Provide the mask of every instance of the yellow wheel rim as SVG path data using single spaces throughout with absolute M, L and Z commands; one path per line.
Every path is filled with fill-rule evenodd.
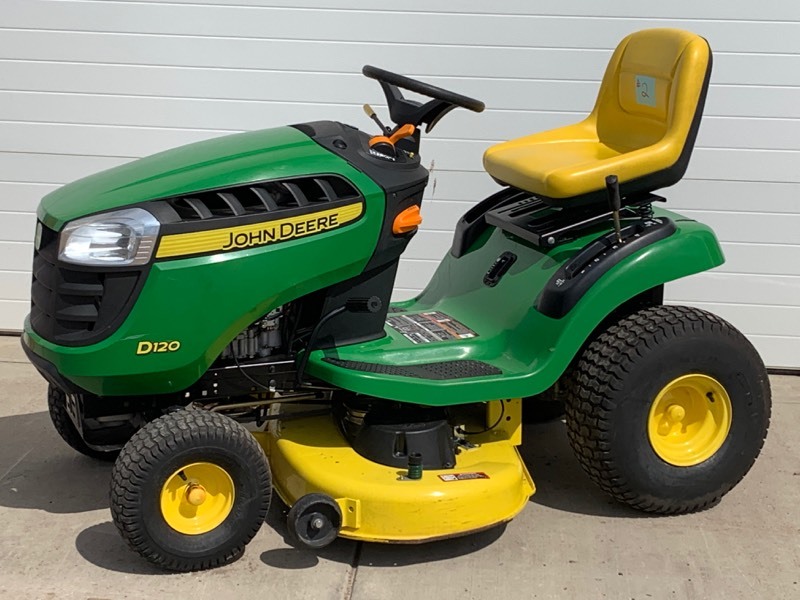
M 224 469 L 212 463 L 200 462 L 190 464 L 174 472 L 166 481 L 161 492 L 160 505 L 163 518 L 171 528 L 181 533 L 191 535 L 200 535 L 211 531 L 223 523 L 230 513 L 234 502 L 234 486 L 232 478 Z
M 685 467 L 698 464 L 708 459 L 716 453 L 727 438 L 732 422 L 732 410 L 730 398 L 724 387 L 712 377 L 700 374 L 689 374 L 677 378 L 668 383 L 658 394 L 652 404 L 648 420 L 648 436 L 652 448 L 661 459 L 672 465 Z

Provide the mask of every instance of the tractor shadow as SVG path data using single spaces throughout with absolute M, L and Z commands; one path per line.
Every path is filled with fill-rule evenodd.
M 66 445 L 54 429 L 47 412 L 38 412 L 28 414 L 0 417 L 0 506 L 11 508 L 34 509 L 56 514 L 80 513 L 107 508 L 111 463 L 97 460 L 79 454 Z
M 75 541 L 75 548 L 82 558 L 96 566 L 107 570 L 121 573 L 137 575 L 175 575 L 175 574 L 152 565 L 136 554 L 128 547 L 111 521 L 106 521 L 88 527 L 79 533 Z
M 68 515 L 101 510 L 103 522 L 92 525 L 80 532 L 75 539 L 76 550 L 88 561 L 102 568 L 132 574 L 155 574 L 163 572 L 152 567 L 129 550 L 112 523 L 108 520 L 108 492 L 112 463 L 98 460 L 81 455 L 66 445 L 54 429 L 47 411 L 26 414 L 0 417 L 0 508 L 38 510 L 57 515 Z
M 475 552 L 491 545 L 501 537 L 506 527 L 506 524 L 472 535 L 422 544 L 369 544 L 366 552 L 364 543 L 340 538 L 334 541 L 330 546 L 317 550 L 294 547 L 287 534 L 286 517 L 289 508 L 275 495 L 266 524 L 282 537 L 288 547 L 267 550 L 261 554 L 261 561 L 272 568 L 281 569 L 305 569 L 315 567 L 322 560 L 347 564 L 354 567 L 360 564 L 382 567 L 395 567 L 422 564 L 450 559 Z
M 0 507 L 40 510 L 53 514 L 72 514 L 107 509 L 111 464 L 82 456 L 67 446 L 54 430 L 46 411 L 0 418 Z M 531 498 L 531 504 L 562 511 L 607 517 L 631 518 L 643 515 L 606 497 L 581 470 L 569 447 L 563 422 L 556 420 L 549 423 L 525 426 L 525 445 L 520 450 L 537 486 L 537 493 Z M 260 554 L 261 563 L 280 570 L 298 570 L 314 568 L 321 560 L 353 565 L 364 559 L 361 544 L 340 538 L 326 548 L 317 551 L 295 548 L 287 541 L 285 517 L 288 508 L 275 496 L 264 527 L 269 537 L 266 544 L 274 547 Z M 491 546 L 503 535 L 505 525 L 472 535 L 429 543 L 422 546 L 370 544 L 366 553 L 370 566 L 393 567 L 445 560 L 472 553 Z M 77 535 L 74 546 L 84 559 L 104 569 L 131 574 L 165 574 L 130 551 L 104 513 L 100 522 L 86 528 Z
M 562 417 L 545 423 L 523 425 L 523 444 L 520 448 L 520 452 L 536 486 L 536 492 L 529 502 L 551 509 L 578 514 L 615 518 L 653 518 L 653 515 L 647 515 L 609 497 L 593 483 L 582 469 L 569 445 L 565 424 Z

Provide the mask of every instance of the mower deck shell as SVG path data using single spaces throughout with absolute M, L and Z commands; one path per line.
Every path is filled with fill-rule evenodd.
M 406 479 L 406 470 L 371 462 L 354 451 L 329 415 L 272 422 L 266 432 L 253 433 L 269 457 L 275 490 L 287 505 L 294 505 L 300 497 L 313 493 L 324 494 L 335 500 L 342 513 L 341 537 L 372 542 L 415 543 L 465 535 L 486 529 L 510 520 L 522 510 L 536 488 L 515 446 L 520 443 L 521 400 L 506 400 L 505 415 L 512 420 L 501 419 L 502 423 L 489 432 L 468 437 L 474 447 L 460 449 L 455 469 L 425 470 L 419 480 Z M 498 402 L 492 402 L 486 420 L 494 418 Z

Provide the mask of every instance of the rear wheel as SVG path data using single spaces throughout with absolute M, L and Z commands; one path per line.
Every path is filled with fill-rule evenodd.
M 689 307 L 657 306 L 636 312 L 608 328 L 590 344 L 566 378 L 566 419 L 570 442 L 583 469 L 604 490 L 618 500 L 645 511 L 672 514 L 696 511 L 714 504 L 743 478 L 759 454 L 768 428 L 771 407 L 769 383 L 764 365 L 750 342 L 727 322 L 705 311 Z
M 132 548 L 151 563 L 175 571 L 191 571 L 216 567 L 233 561 L 242 555 L 245 546 L 259 530 L 267 514 L 271 493 L 271 481 L 268 464 L 262 450 L 252 435 L 240 424 L 225 416 L 200 410 L 180 410 L 163 416 L 149 423 L 135 434 L 122 450 L 112 471 L 111 492 L 111 510 L 113 519 L 121 534 Z
M 67 398 L 65 393 L 52 385 L 48 385 L 48 411 L 54 427 L 61 437 L 69 446 L 80 453 L 93 458 L 106 461 L 111 461 L 115 460 L 120 451 L 116 450 L 103 451 L 90 448 L 85 442 L 69 416 L 66 405 Z

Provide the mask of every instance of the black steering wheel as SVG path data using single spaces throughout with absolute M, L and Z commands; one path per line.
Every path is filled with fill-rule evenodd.
M 482 112 L 485 108 L 485 104 L 479 100 L 376 67 L 369 65 L 365 65 L 362 70 L 363 75 L 376 80 L 380 83 L 386 96 L 392 120 L 398 125 L 411 124 L 416 126 L 427 124 L 426 131 L 430 131 L 437 122 L 446 114 L 457 107 L 463 107 L 475 112 Z M 432 100 L 424 104 L 404 98 L 400 88 L 430 97 Z
M 364 75 L 375 80 L 414 92 L 480 113 L 485 109 L 485 105 L 482 101 L 429 84 L 370 65 L 365 65 L 361 71 Z

